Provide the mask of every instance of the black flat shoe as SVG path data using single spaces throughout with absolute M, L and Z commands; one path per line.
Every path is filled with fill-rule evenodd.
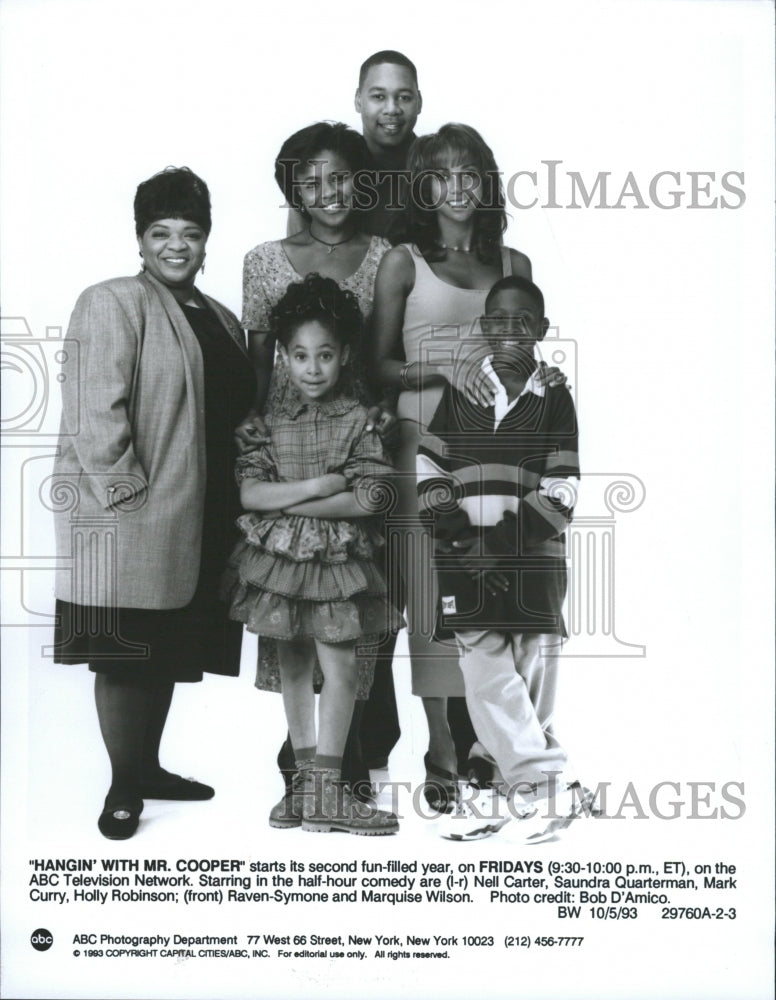
M 142 781 L 140 787 L 141 796 L 145 799 L 160 799 L 182 801 L 204 801 L 212 798 L 215 794 L 214 788 L 191 778 L 185 778 L 179 775 L 164 771 L 150 779 Z
M 125 840 L 131 838 L 138 828 L 140 814 L 142 813 L 144 804 L 141 798 L 129 794 L 125 796 L 108 792 L 103 810 L 98 819 L 98 828 L 104 837 L 113 840 Z
M 430 754 L 426 753 L 423 758 L 426 771 L 423 793 L 429 807 L 439 813 L 447 813 L 451 811 L 459 800 L 458 776 L 435 765 L 430 758 Z

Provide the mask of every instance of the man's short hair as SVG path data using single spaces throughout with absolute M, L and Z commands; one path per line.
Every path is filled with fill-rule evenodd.
M 385 64 L 400 65 L 409 69 L 413 77 L 416 87 L 418 86 L 418 79 L 416 67 L 410 59 L 400 52 L 393 50 L 382 50 L 372 55 L 362 64 L 359 74 L 359 90 L 363 85 L 366 77 L 370 69 L 374 66 Z

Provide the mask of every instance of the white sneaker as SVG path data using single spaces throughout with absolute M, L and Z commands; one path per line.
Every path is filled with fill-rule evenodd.
M 572 790 L 578 802 L 580 808 L 580 812 L 588 816 L 599 817 L 604 815 L 604 809 L 602 805 L 599 801 L 596 793 L 586 786 L 582 786 L 579 782 L 575 782 L 568 787 Z
M 552 800 L 546 799 L 541 803 L 537 803 L 537 809 L 531 814 L 520 820 L 516 831 L 525 845 L 542 843 L 555 838 L 566 829 L 581 815 L 600 815 L 600 810 L 594 809 L 595 797 L 589 790 L 574 782 Z
M 451 812 L 442 817 L 438 822 L 438 832 L 443 838 L 458 841 L 472 841 L 482 839 L 495 834 L 513 818 L 507 808 L 506 800 L 492 790 L 478 790 L 467 786 L 461 799 Z M 474 793 L 471 797 L 466 795 L 467 791 Z

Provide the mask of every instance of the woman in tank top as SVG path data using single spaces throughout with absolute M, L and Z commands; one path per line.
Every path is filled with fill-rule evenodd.
M 505 199 L 493 153 L 476 130 L 462 124 L 447 124 L 434 134 L 418 137 L 408 156 L 413 191 L 409 209 L 409 241 L 390 250 L 381 261 L 375 286 L 374 319 L 376 358 L 375 375 L 386 392 L 399 391 L 397 408 L 402 438 L 397 461 L 399 491 L 397 533 L 401 541 L 401 567 L 407 588 L 407 616 L 413 692 L 422 697 L 429 730 L 425 796 L 431 807 L 446 812 L 456 799 L 458 771 L 463 770 L 475 736 L 465 707 L 463 682 L 454 641 L 434 641 L 437 594 L 431 563 L 432 539 L 418 519 L 415 473 L 416 446 L 440 400 L 445 381 L 452 381 L 478 402 L 488 405 L 493 397 L 490 385 L 478 370 L 468 370 L 465 361 L 469 345 L 476 338 L 487 292 L 499 277 L 512 273 L 531 279 L 531 261 L 522 253 L 502 246 L 506 224 Z

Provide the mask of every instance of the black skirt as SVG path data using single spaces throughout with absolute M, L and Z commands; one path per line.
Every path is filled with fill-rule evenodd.
M 180 609 L 164 610 L 88 607 L 57 600 L 54 662 L 65 664 L 87 663 L 94 672 L 152 677 L 162 682 L 193 682 L 201 680 L 204 672 L 235 676 L 239 673 L 242 625 L 227 618 L 227 606 L 207 595 L 205 587 L 200 587 L 189 605 Z

